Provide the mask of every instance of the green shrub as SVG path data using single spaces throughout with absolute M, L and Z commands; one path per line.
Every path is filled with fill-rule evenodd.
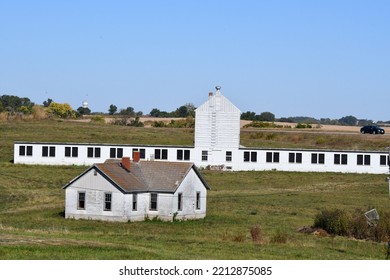
M 314 226 L 315 227 L 321 228 L 325 230 L 330 234 L 339 235 L 348 235 L 348 228 L 349 218 L 347 214 L 344 210 L 336 209 L 334 210 L 324 210 L 315 217 Z
M 389 242 L 390 240 L 390 212 L 382 212 L 380 213 L 379 214 L 379 220 L 375 228 L 375 230 L 373 236 L 375 241 L 380 242 Z
M 308 128 L 312 128 L 312 125 L 310 124 L 298 123 L 295 127 L 295 128 L 302 129 Z
M 96 115 L 91 118 L 91 122 L 100 123 L 105 123 L 105 121 L 104 117 L 99 115 Z
M 315 217 L 314 226 L 316 228 L 320 228 L 326 230 L 329 234 L 353 237 L 357 239 L 367 239 L 379 242 L 390 242 L 390 212 L 381 212 L 379 215 L 379 221 L 375 224 L 369 224 L 364 214 L 365 211 L 360 210 L 356 210 L 350 213 L 348 213 L 343 210 L 336 209 L 334 210 L 324 210 Z

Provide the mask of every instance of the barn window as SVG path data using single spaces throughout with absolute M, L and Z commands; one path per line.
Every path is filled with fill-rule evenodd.
M 196 192 L 196 209 L 199 210 L 201 209 L 201 194 L 200 192 Z
M 19 155 L 22 156 L 32 156 L 32 146 L 19 146 Z
M 250 153 L 246 151 L 244 153 L 244 162 L 249 162 L 250 160 Z
M 177 160 L 190 160 L 190 150 L 184 150 L 178 149 L 177 152 Z
M 232 151 L 226 151 L 226 160 L 227 162 L 231 162 L 232 160 Z
M 151 193 L 150 196 L 150 210 L 153 211 L 157 211 L 157 210 L 158 194 L 156 193 Z
M 123 156 L 123 148 L 110 148 L 110 158 L 122 158 Z
M 334 164 L 338 165 L 342 164 L 343 165 L 347 165 L 348 161 L 348 159 L 347 154 L 334 154 Z
M 318 153 L 312 153 L 311 156 L 311 163 L 314 164 L 324 164 L 325 162 L 325 154 L 321 153 L 317 154 Z
M 366 155 L 358 154 L 357 157 L 357 165 L 370 165 L 370 155 Z
M 207 150 L 203 150 L 202 153 L 202 161 L 207 161 L 208 159 L 208 151 Z
M 132 211 L 137 211 L 137 194 L 133 194 L 132 197 Z
M 389 156 L 383 155 L 382 155 L 380 157 L 380 165 L 384 166 L 385 165 L 389 165 Z
M 42 146 L 42 157 L 55 157 L 55 147 L 53 146 Z
M 155 155 L 154 153 L 155 159 L 159 159 L 166 160 L 168 159 L 168 150 L 166 149 L 155 149 Z
M 100 158 L 101 154 L 101 148 L 99 147 L 94 147 L 96 148 L 90 147 L 88 147 L 87 152 L 87 157 L 90 158 Z
M 302 153 L 289 153 L 289 163 L 302 163 Z
M 145 155 L 146 155 L 145 149 L 143 149 L 133 148 L 133 155 L 135 151 L 136 152 L 139 151 L 140 153 L 140 159 L 145 159 Z
M 78 192 L 78 210 L 84 210 L 85 208 L 85 201 L 86 199 L 85 192 Z
M 253 152 L 245 151 L 244 154 L 244 162 L 257 162 L 257 152 Z
M 78 157 L 78 147 L 65 147 L 65 157 Z
M 104 207 L 104 211 L 111 211 L 112 203 L 112 194 L 110 193 L 105 193 Z
M 251 152 L 251 162 L 257 162 L 257 152 Z
M 266 162 L 273 163 L 271 162 L 276 163 L 280 162 L 279 161 L 279 159 L 280 155 L 279 152 L 267 152 L 266 155 Z
M 182 193 L 178 193 L 178 211 L 182 211 L 182 200 L 183 196 Z

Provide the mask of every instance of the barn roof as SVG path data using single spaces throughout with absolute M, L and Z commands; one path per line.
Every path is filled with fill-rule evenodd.
M 210 93 L 208 100 L 197 108 L 195 111 L 197 112 L 201 112 L 220 111 L 226 113 L 240 113 L 240 110 L 230 101 L 224 96 L 220 93 L 219 88 L 216 93 L 214 95 Z
M 109 181 L 117 188 L 124 193 L 141 192 L 166 192 L 171 193 L 175 192 L 190 170 L 193 169 L 204 185 L 208 190 L 210 188 L 193 163 L 187 162 L 173 162 L 147 161 L 131 162 L 129 170 L 125 169 L 122 165 L 121 160 L 107 160 L 105 163 L 95 164 L 83 173 L 67 184 L 64 189 L 80 178 L 90 170 L 94 169 Z

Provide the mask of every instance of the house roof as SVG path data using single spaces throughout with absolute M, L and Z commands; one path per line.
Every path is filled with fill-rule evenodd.
M 190 170 L 193 169 L 204 185 L 208 190 L 210 188 L 193 163 L 187 162 L 173 162 L 147 161 L 131 162 L 129 171 L 122 167 L 121 160 L 108 160 L 103 163 L 95 164 L 83 173 L 67 184 L 64 188 L 65 188 L 80 178 L 90 170 L 94 169 L 121 191 L 125 193 L 138 192 L 167 192 L 171 193 L 175 192 Z

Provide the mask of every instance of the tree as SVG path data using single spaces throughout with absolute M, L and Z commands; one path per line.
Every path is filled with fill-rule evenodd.
M 117 106 L 116 106 L 113 104 L 111 104 L 108 111 L 109 113 L 109 115 L 114 115 L 117 111 Z
M 183 105 L 184 106 L 181 106 L 177 109 L 176 110 L 174 114 L 176 118 L 177 117 L 183 118 L 188 116 L 188 109 L 187 107 Z
M 68 103 L 62 103 L 64 104 L 53 102 L 49 105 L 48 109 L 49 113 L 50 113 L 54 116 L 61 118 L 74 118 L 76 117 L 76 113 Z
M 89 108 L 80 106 L 77 110 L 77 112 L 81 115 L 88 115 L 92 112 L 91 111 Z
M 49 105 L 54 101 L 52 99 L 48 98 L 47 101 L 44 101 L 43 104 L 44 107 L 49 107 Z
M 28 114 L 32 112 L 32 108 L 35 104 L 29 100 L 31 99 L 25 97 L 21 98 L 17 96 L 9 95 L 3 95 L 1 96 L 0 97 L 0 102 L 2 105 L 1 107 L 6 111 L 10 113 L 19 112 L 26 114 Z
M 340 120 L 339 118 L 339 123 L 342 125 L 349 125 L 353 126 L 357 124 L 358 121 L 356 117 L 349 115 L 351 116 L 346 116 L 341 118 Z
M 262 112 L 256 119 L 260 121 L 268 121 L 272 122 L 275 121 L 275 115 L 273 113 L 269 112 Z
M 121 109 L 119 113 L 121 115 L 131 116 L 134 117 L 135 115 L 134 108 L 132 107 L 128 107 L 125 109 Z
M 256 114 L 257 113 L 248 111 L 246 112 L 241 114 L 241 119 L 244 120 L 254 120 L 256 115 Z
M 159 109 L 155 108 L 154 108 L 150 111 L 149 115 L 152 117 L 160 117 L 161 112 L 160 111 Z

